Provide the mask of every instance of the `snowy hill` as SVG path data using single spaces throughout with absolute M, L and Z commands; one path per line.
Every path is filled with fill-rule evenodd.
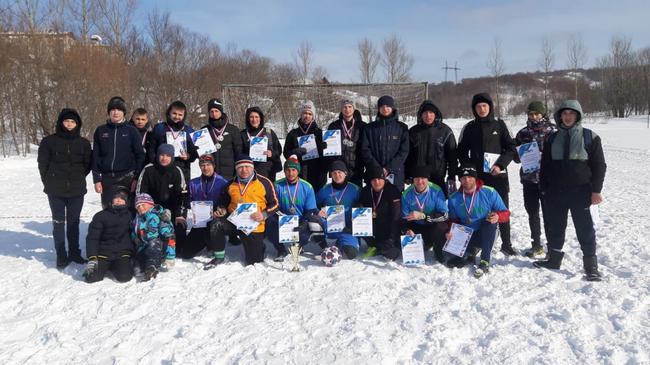
M 415 269 L 381 259 L 343 261 L 334 268 L 323 267 L 309 252 L 302 260 L 303 272 L 290 273 L 290 263 L 280 264 L 267 259 L 264 263 L 244 268 L 241 248 L 227 246 L 227 263 L 211 271 L 201 270 L 205 257 L 177 262 L 176 268 L 152 281 L 120 284 L 110 279 L 91 285 L 82 282 L 83 265 L 72 264 L 61 273 L 55 269 L 49 207 L 39 179 L 34 156 L 0 160 L 0 194 L 1 198 L 0 228 L 0 364 L 55 364 L 210 363 L 329 364 L 458 363 L 633 364 L 650 362 L 650 280 L 647 275 L 649 258 L 650 184 L 644 182 L 650 156 L 650 131 L 642 119 L 600 121 L 589 125 L 603 138 L 608 170 L 600 209 L 602 221 L 597 232 L 599 261 L 605 281 L 595 284 L 583 280 L 581 255 L 571 223 L 567 232 L 566 255 L 562 270 L 555 272 L 533 268 L 530 260 L 522 256 L 507 258 L 495 250 L 492 271 L 478 281 L 467 269 L 449 269 L 433 261 L 429 251 L 426 265 Z M 519 249 L 529 248 L 529 232 L 516 165 L 510 166 L 513 244 Z M 82 238 L 90 219 L 100 206 L 98 195 L 89 192 L 82 214 Z M 450 120 L 456 136 L 466 120 Z M 513 119 L 511 126 L 513 134 L 523 124 Z M 310 245 L 307 251 L 316 252 L 316 246 Z

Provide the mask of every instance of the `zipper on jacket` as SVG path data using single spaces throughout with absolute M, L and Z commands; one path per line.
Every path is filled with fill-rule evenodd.
M 114 174 L 114 164 L 116 156 L 116 149 L 117 131 L 117 127 L 116 125 L 114 132 L 114 141 L 113 158 L 111 164 L 111 174 Z

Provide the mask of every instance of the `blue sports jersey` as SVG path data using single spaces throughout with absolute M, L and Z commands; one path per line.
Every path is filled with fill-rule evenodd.
M 279 210 L 285 214 L 297 215 L 301 217 L 306 213 L 315 211 L 317 208 L 315 194 L 312 185 L 305 180 L 301 179 L 295 184 L 289 184 L 285 177 L 284 178 L 275 182 L 275 188 L 279 203 Z M 291 212 L 291 207 L 295 207 L 295 212 Z M 295 198 L 292 205 L 292 200 L 294 197 L 295 193 Z
M 439 186 L 429 181 L 428 185 L 428 189 L 421 193 L 417 193 L 414 185 L 412 185 L 403 192 L 401 200 L 402 218 L 404 218 L 412 212 L 415 211 L 421 211 L 427 215 L 430 215 L 434 213 L 446 213 L 448 209 L 444 193 Z M 420 224 L 426 224 L 425 220 L 416 221 L 414 222 Z M 422 209 L 418 204 L 418 200 L 422 207 Z

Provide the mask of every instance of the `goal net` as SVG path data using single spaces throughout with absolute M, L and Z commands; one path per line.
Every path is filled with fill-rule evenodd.
M 378 98 L 384 95 L 390 95 L 395 99 L 396 107 L 400 115 L 400 120 L 410 125 L 415 124 L 417 119 L 416 115 L 419 105 L 428 95 L 428 82 L 415 83 L 367 84 L 302 84 L 298 85 L 252 84 L 230 84 L 224 85 L 222 92 L 225 110 L 228 114 L 230 121 L 241 128 L 245 127 L 245 111 L 248 107 L 255 106 L 260 107 L 265 115 L 265 125 L 275 130 L 279 138 L 284 138 L 288 132 L 295 127 L 299 117 L 298 107 L 306 100 L 312 100 L 316 108 L 316 121 L 321 128 L 325 129 L 329 123 L 338 118 L 341 100 L 350 99 L 355 103 L 355 108 L 360 111 L 365 122 L 369 122 L 375 119 L 377 112 L 376 106 Z

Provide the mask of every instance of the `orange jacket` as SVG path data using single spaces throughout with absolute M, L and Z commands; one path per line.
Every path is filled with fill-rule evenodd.
M 266 215 L 265 217 L 276 212 L 279 206 L 277 197 L 273 183 L 267 178 L 256 173 L 245 190 L 245 184 L 240 184 L 236 177 L 229 182 L 224 191 L 223 202 L 227 207 L 228 213 L 232 213 L 237 207 L 238 203 L 257 203 L 258 211 Z M 263 233 L 265 230 L 265 221 L 263 221 L 253 233 Z

